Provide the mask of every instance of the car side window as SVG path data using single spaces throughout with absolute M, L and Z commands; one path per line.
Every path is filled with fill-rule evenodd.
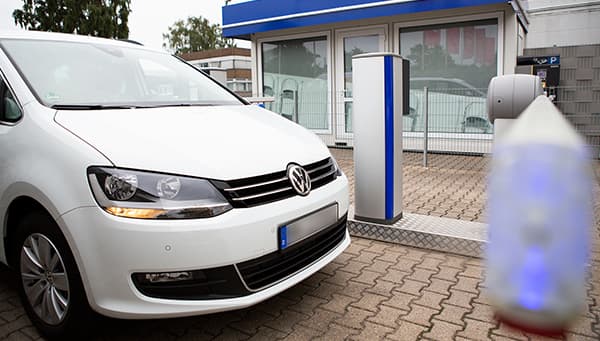
M 22 112 L 13 94 L 10 89 L 0 77 L 0 122 L 11 122 L 9 123 L 17 122 L 22 116 Z

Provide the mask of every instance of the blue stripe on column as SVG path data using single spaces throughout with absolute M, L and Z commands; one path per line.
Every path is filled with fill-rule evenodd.
M 384 117 L 385 123 L 385 220 L 393 219 L 394 211 L 394 128 L 394 104 L 393 71 L 393 61 L 392 56 L 384 56 L 384 101 L 385 113 Z

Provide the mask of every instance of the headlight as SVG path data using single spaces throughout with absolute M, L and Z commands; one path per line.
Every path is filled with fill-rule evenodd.
M 181 219 L 204 218 L 216 216 L 233 208 L 227 201 L 214 187 L 209 181 L 195 178 L 105 167 L 89 167 L 88 173 L 91 189 L 99 205 L 108 212 L 117 216 L 147 219 Z

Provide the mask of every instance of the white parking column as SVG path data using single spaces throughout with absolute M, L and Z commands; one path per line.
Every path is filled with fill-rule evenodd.
M 371 53 L 353 56 L 353 114 L 355 182 L 355 219 L 387 224 L 391 224 L 402 218 L 402 114 L 408 110 L 409 91 L 408 78 L 408 61 L 395 54 L 389 53 Z

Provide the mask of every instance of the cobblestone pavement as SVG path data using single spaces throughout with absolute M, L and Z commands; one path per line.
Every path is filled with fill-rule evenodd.
M 429 154 L 428 169 L 422 166 L 422 154 L 413 152 L 403 152 L 403 211 L 405 212 L 472 221 L 485 222 L 485 196 L 487 168 L 491 159 L 489 157 L 453 155 Z M 350 199 L 353 203 L 354 195 L 354 170 L 353 151 L 349 149 L 331 149 L 332 153 L 349 179 L 351 188 Z
M 340 340 L 345 339 L 368 340 L 552 340 L 515 330 L 494 319 L 492 309 L 485 295 L 482 281 L 484 270 L 482 260 L 357 238 L 353 238 L 351 246 L 333 262 L 307 280 L 275 297 L 254 307 L 238 311 L 202 316 L 169 320 L 137 321 L 105 320 L 88 335 L 91 340 L 206 340 L 210 339 L 227 340 Z M 449 201 L 456 200 L 457 191 L 461 190 L 458 201 L 472 199 L 471 205 L 483 204 L 483 198 L 485 160 L 466 158 L 453 166 L 458 169 L 467 163 L 480 170 L 466 169 L 457 177 L 464 179 L 462 185 L 451 187 L 453 180 L 439 179 L 457 171 L 446 162 L 431 167 L 429 172 L 418 169 L 418 163 L 405 163 L 405 191 L 405 196 L 427 196 L 427 203 L 436 203 L 447 194 Z M 0 339 L 23 340 L 40 338 L 23 311 L 16 292 L 17 280 L 15 274 L 0 266 Z M 588 308 L 568 330 L 564 337 L 569 340 L 600 340 L 600 234 L 597 226 L 594 232 L 587 300 Z M 418 192 L 418 186 L 406 185 L 413 181 L 422 181 L 423 186 L 445 187 L 435 195 L 426 191 Z M 482 220 L 481 208 L 469 215 L 465 209 L 458 215 L 461 219 Z M 347 158 L 337 157 L 347 174 L 352 177 Z M 407 211 L 419 209 L 428 210 L 425 204 L 411 205 L 405 201 Z M 465 190 L 469 185 L 467 179 L 475 180 L 482 183 Z M 597 217 L 600 213 L 600 205 L 596 205 Z M 439 212 L 437 205 L 429 212 Z

